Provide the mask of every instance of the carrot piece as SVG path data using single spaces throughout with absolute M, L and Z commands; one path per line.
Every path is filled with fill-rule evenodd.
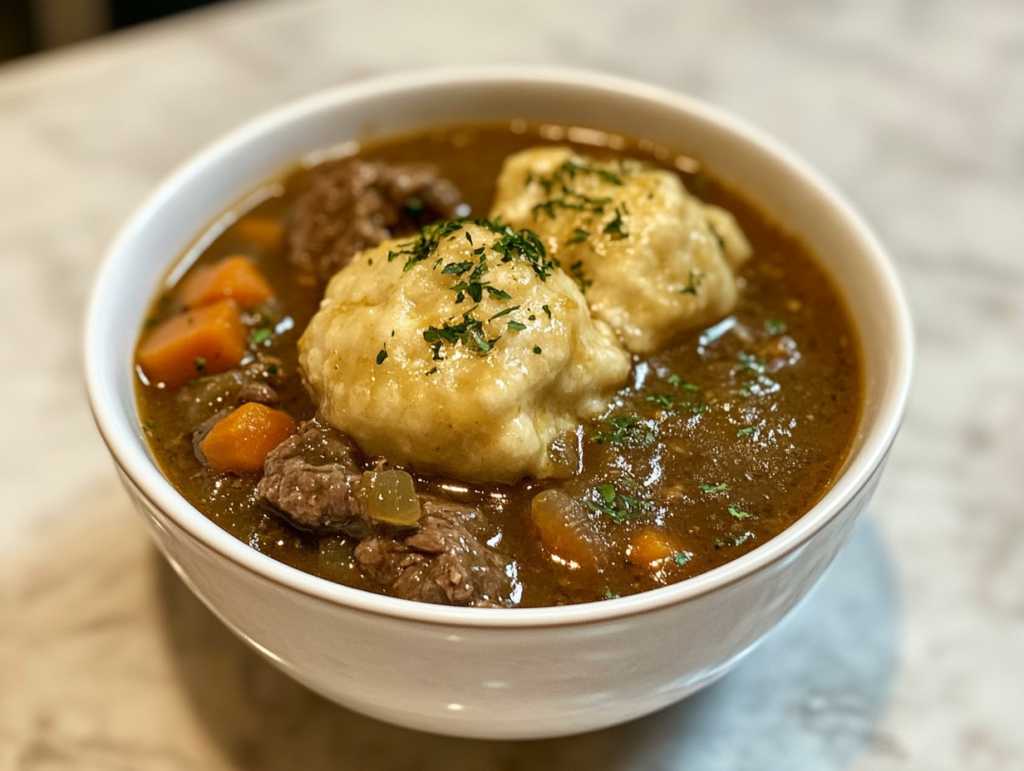
M 137 362 L 151 382 L 163 382 L 167 387 L 173 388 L 207 374 L 214 374 L 228 370 L 238 365 L 245 354 L 247 334 L 238 310 L 232 302 L 224 301 L 173 316 L 156 327 L 137 349 Z
M 675 555 L 684 553 L 682 546 L 674 537 L 655 527 L 644 527 L 633 536 L 626 555 L 627 561 L 635 565 L 656 567 L 666 560 L 673 558 Z
M 221 260 L 213 265 L 200 267 L 193 270 L 184 278 L 177 292 L 179 300 L 188 307 L 194 308 L 226 299 L 232 299 L 240 308 L 249 308 L 266 300 L 274 294 L 271 285 L 258 269 L 247 258 L 240 256 L 232 256 Z
M 257 245 L 267 252 L 279 252 L 284 245 L 285 237 L 284 224 L 277 220 L 264 217 L 247 217 L 238 221 L 234 227 L 236 234 L 245 240 Z
M 292 418 L 286 413 L 255 402 L 250 402 L 242 405 L 216 423 L 200 444 L 200 449 L 208 464 L 216 471 L 239 474 L 258 473 L 262 471 L 267 454 L 295 432 L 296 427 Z

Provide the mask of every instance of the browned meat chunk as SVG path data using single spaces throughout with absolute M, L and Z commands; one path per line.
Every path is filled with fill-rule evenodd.
M 439 604 L 494 607 L 508 604 L 511 582 L 505 571 L 504 559 L 479 539 L 472 531 L 479 531 L 483 523 L 480 511 L 475 508 L 425 501 L 418 531 L 403 537 L 373 537 L 362 542 L 354 549 L 356 562 L 372 580 L 387 588 L 389 593 L 401 598 Z
M 423 164 L 391 165 L 383 162 L 350 159 L 326 165 L 314 173 L 310 188 L 296 201 L 289 232 L 289 258 L 296 267 L 324 283 L 361 250 L 377 245 L 388 238 L 413 232 L 419 227 L 439 219 L 453 219 L 462 196 L 452 183 L 440 177 L 436 168 Z
M 260 381 L 250 381 L 243 385 L 239 391 L 236 400 L 239 405 L 253 402 L 262 404 L 271 407 L 277 407 L 280 401 L 278 394 L 271 386 L 264 382 Z
M 233 370 L 214 377 L 198 389 L 200 396 L 191 396 L 191 403 L 198 411 L 204 404 L 208 406 L 233 402 L 238 406 L 251 402 L 257 402 L 275 408 L 280 400 L 276 390 L 264 381 L 253 379 L 260 376 L 259 368 L 253 365 L 246 368 Z M 202 442 L 217 423 L 231 412 L 235 407 L 223 407 L 200 424 L 192 434 L 192 443 L 196 456 L 206 465 L 206 459 L 200 448 Z M 230 394 L 237 390 L 233 400 Z
M 343 434 L 321 426 L 314 420 L 303 423 L 295 434 L 269 453 L 266 460 L 264 474 L 257 487 L 257 496 L 261 502 L 273 508 L 296 526 L 305 529 L 334 532 L 343 532 L 356 537 L 365 537 L 373 530 L 373 524 L 358 496 L 362 481 L 362 455 L 356 444 Z

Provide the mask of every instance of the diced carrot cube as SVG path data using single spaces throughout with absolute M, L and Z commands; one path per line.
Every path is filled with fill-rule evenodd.
M 212 265 L 195 268 L 184 279 L 177 290 L 178 297 L 183 304 L 191 308 L 198 307 L 226 299 L 232 299 L 240 308 L 248 308 L 263 302 L 273 295 L 273 289 L 261 272 L 247 259 L 241 256 L 231 256 Z
M 267 252 L 278 252 L 284 247 L 285 233 L 284 225 L 281 221 L 265 217 L 245 217 L 237 222 L 234 226 L 236 234 L 245 240 L 260 247 Z
M 267 454 L 295 432 L 296 427 L 292 418 L 286 413 L 255 402 L 250 402 L 242 405 L 216 423 L 200 444 L 200 449 L 208 464 L 216 471 L 243 474 L 258 473 L 262 471 Z
M 234 304 L 225 300 L 217 303 L 181 313 L 164 321 L 149 334 L 138 348 L 137 361 L 150 381 L 163 383 L 172 389 L 207 374 L 214 374 L 231 369 L 240 363 L 246 351 L 247 331 Z
M 677 539 L 660 529 L 653 527 L 644 527 L 634 535 L 627 551 L 627 561 L 635 565 L 646 566 L 656 566 L 678 554 L 684 553 L 682 546 Z

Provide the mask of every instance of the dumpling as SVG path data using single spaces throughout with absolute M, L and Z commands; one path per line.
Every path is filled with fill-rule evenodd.
M 545 147 L 523 151 L 507 158 L 498 181 L 496 198 L 491 214 L 516 227 L 536 230 L 549 252 L 583 289 L 594 316 L 609 323 L 630 351 L 644 355 L 658 350 L 684 329 L 703 326 L 730 312 L 738 299 L 734 272 L 751 256 L 751 248 L 732 215 L 720 208 L 707 205 L 687 193 L 677 175 L 630 160 L 600 162 L 585 158 L 564 147 Z
M 513 482 L 525 476 L 544 477 L 559 471 L 548 450 L 559 433 L 574 430 L 582 419 L 600 414 L 629 375 L 631 359 L 607 324 L 591 318 L 587 303 L 574 281 L 551 262 L 536 235 L 485 221 L 453 221 L 430 226 L 417 238 L 391 240 L 361 253 L 331 279 L 321 305 L 299 342 L 300 363 L 322 420 L 353 437 L 365 452 L 426 472 L 447 474 L 470 481 Z

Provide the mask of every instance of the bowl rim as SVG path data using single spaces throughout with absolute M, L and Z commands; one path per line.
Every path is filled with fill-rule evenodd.
M 698 99 L 654 85 L 617 76 L 570 68 L 516 65 L 452 67 L 384 75 L 315 92 L 255 117 L 201 150 L 168 175 L 129 218 L 108 249 L 92 292 L 85 329 L 85 370 L 89 402 L 98 429 L 117 465 L 144 498 L 196 541 L 236 565 L 281 586 L 348 609 L 410 621 L 456 627 L 493 628 L 530 628 L 571 626 L 612 621 L 694 600 L 745 578 L 787 557 L 832 521 L 869 482 L 883 462 L 900 426 L 909 393 L 914 343 L 909 308 L 891 262 L 877 237 L 842 195 L 808 163 L 760 129 Z M 872 262 L 872 268 L 897 323 L 890 340 L 895 386 L 881 403 L 874 427 L 865 435 L 863 445 L 824 497 L 790 527 L 753 550 L 721 566 L 678 583 L 611 600 L 554 607 L 483 609 L 436 605 L 395 598 L 345 586 L 303 572 L 257 551 L 219 527 L 185 500 L 166 479 L 132 432 L 119 425 L 114 416 L 121 412 L 114 385 L 125 373 L 116 371 L 118 358 L 105 356 L 104 322 L 118 296 L 112 291 L 122 264 L 131 256 L 131 242 L 186 182 L 232 147 L 345 102 L 440 87 L 490 85 L 552 85 L 602 92 L 611 97 L 641 98 L 699 118 L 776 158 L 842 217 Z

